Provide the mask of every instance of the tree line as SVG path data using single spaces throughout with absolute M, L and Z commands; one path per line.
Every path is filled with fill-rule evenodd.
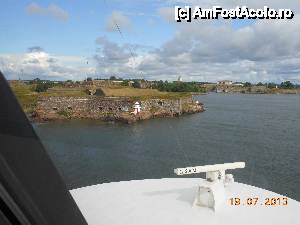
M 297 88 L 300 86 L 295 84 L 294 84 L 290 81 L 285 81 L 278 84 L 272 82 L 270 83 L 264 83 L 264 84 L 261 82 L 257 83 L 256 86 L 265 86 L 269 88 L 274 88 L 291 89 Z M 253 86 L 250 82 L 246 82 L 245 84 L 244 82 L 244 87 L 249 87 Z
M 154 81 L 152 85 L 152 88 L 158 89 L 159 91 L 172 92 L 205 92 L 205 89 L 201 87 L 200 86 L 200 85 L 195 82 L 177 82 L 159 81 Z

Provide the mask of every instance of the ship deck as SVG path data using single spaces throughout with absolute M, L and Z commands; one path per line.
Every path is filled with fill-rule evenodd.
M 274 205 L 265 205 L 266 198 L 278 198 L 282 201 L 283 196 L 276 193 L 252 186 L 235 182 L 226 187 L 226 200 L 221 208 L 215 212 L 209 208 L 193 206 L 193 202 L 199 185 L 204 180 L 200 178 L 166 178 L 162 179 L 154 179 L 127 181 L 108 183 L 90 186 L 72 190 L 70 191 L 89 225 L 97 225 L 101 224 L 108 225 L 141 225 L 145 224 L 182 225 L 193 224 L 202 225 L 221 225 L 249 224 L 254 225 L 258 224 L 271 225 L 283 224 L 296 225 L 300 224 L 300 203 L 292 199 L 288 198 L 287 205 L 278 204 Z M 258 197 L 258 202 L 254 205 L 247 205 L 247 198 L 253 198 Z M 240 205 L 231 205 L 230 197 L 241 199 Z

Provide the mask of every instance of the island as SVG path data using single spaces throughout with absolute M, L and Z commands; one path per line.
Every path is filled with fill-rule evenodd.
M 20 81 L 10 81 L 10 84 L 25 112 L 31 120 L 40 122 L 47 121 L 85 119 L 93 119 L 107 121 L 121 121 L 129 124 L 141 120 L 147 120 L 152 118 L 167 117 L 177 117 L 186 114 L 196 113 L 205 111 L 203 104 L 193 99 L 193 94 L 201 94 L 200 89 L 181 83 L 173 84 L 172 87 L 181 88 L 181 91 L 161 91 L 155 88 L 151 87 L 145 82 L 141 82 L 137 88 L 134 82 L 111 80 L 87 80 L 79 82 L 67 81 L 54 83 L 49 81 L 34 80 L 26 82 Z
M 194 100 L 193 95 L 198 95 L 210 92 L 225 93 L 254 94 L 300 94 L 300 86 L 289 81 L 285 81 L 279 84 L 271 83 L 262 83 L 252 84 L 248 82 L 235 82 L 228 80 L 220 81 L 216 83 L 202 82 L 185 82 L 179 77 L 177 81 L 150 81 L 142 79 L 123 79 L 112 76 L 108 79 L 95 79 L 89 78 L 79 81 L 58 81 L 42 80 L 38 78 L 31 80 L 11 80 L 9 83 L 29 119 L 33 121 L 48 121 L 63 120 L 86 119 L 92 119 L 108 121 L 122 121 L 128 123 L 160 117 L 177 117 L 186 114 L 196 113 L 205 111 L 203 104 Z

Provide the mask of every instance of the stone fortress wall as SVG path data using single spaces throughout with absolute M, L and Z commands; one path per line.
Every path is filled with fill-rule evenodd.
M 41 120 L 70 119 L 76 118 L 99 119 L 118 119 L 122 120 L 129 115 L 133 110 L 133 106 L 136 100 L 125 97 L 109 97 L 87 96 L 85 97 L 40 97 L 37 103 L 35 113 L 35 117 Z M 174 99 L 151 99 L 138 101 L 141 105 L 142 115 L 147 113 L 146 117 L 175 116 L 181 115 L 183 113 L 188 112 L 191 106 L 195 107 L 191 111 L 199 111 L 204 110 L 202 105 L 196 104 L 193 102 L 192 97 L 184 97 L 186 98 Z

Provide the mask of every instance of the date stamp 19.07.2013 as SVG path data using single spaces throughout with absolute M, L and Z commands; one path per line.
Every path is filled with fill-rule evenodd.
M 237 197 L 232 197 L 227 199 L 227 204 L 233 206 L 256 206 L 260 205 L 267 206 L 287 206 L 288 204 L 288 198 L 286 197 L 268 197 L 264 198 L 254 197 L 243 198 Z

